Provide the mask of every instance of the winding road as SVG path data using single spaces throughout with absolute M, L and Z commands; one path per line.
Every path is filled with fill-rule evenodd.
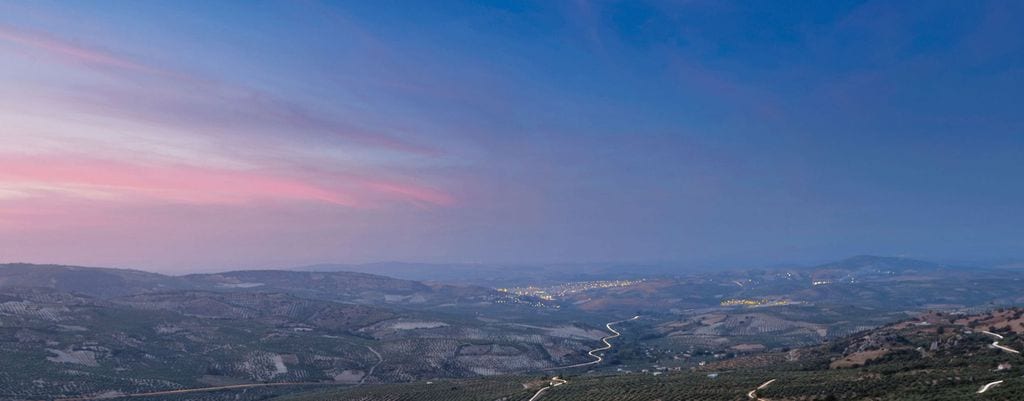
M 596 360 L 588 362 L 565 366 L 556 367 L 544 369 L 545 371 L 563 369 L 567 369 L 599 364 L 605 359 L 596 353 L 606 351 L 612 348 L 612 344 L 608 341 L 618 337 L 622 334 L 614 329 L 612 325 L 639 319 L 640 316 L 631 317 L 633 318 L 607 323 L 606 326 L 607 330 L 613 334 L 602 338 L 603 346 L 592 350 L 587 353 Z
M 997 381 L 986 384 L 980 388 L 977 392 L 979 394 L 984 393 L 994 386 L 1001 384 L 1005 381 L 1001 380 L 998 380 L 1000 381 Z
M 606 323 L 607 330 L 613 334 L 602 338 L 603 346 L 589 351 L 587 354 L 596 359 L 594 361 L 571 365 L 544 369 L 544 371 L 563 369 L 567 369 L 598 364 L 604 360 L 603 356 L 596 354 L 613 348 L 609 340 L 619 337 L 621 333 L 614 329 L 612 325 L 639 319 L 639 315 L 628 319 Z M 536 401 L 548 390 L 555 387 L 563 385 L 569 382 L 556 376 L 550 380 L 550 385 L 539 389 L 528 401 Z
M 992 332 L 986 331 L 982 331 L 982 333 L 995 337 L 997 340 L 992 343 L 992 346 L 1000 349 L 1007 352 L 1016 354 L 1020 354 L 1022 352 L 999 344 L 999 340 L 1002 340 L 1004 337 L 1001 335 Z
M 372 366 L 369 370 L 360 380 L 357 385 L 361 385 L 365 383 L 366 379 L 370 377 L 374 372 L 374 371 L 384 360 L 381 354 L 369 345 L 366 345 L 366 348 L 374 354 L 375 354 L 378 359 L 378 362 Z
M 528 401 L 534 401 L 540 398 L 543 393 L 549 389 L 555 387 L 568 383 L 569 382 L 560 378 L 556 376 L 551 379 L 549 386 L 544 387 L 538 390 Z
M 777 380 L 775 379 L 771 379 L 754 389 L 747 393 L 747 397 L 750 399 L 755 400 L 764 400 L 762 399 L 757 397 L 757 390 L 760 390 L 765 388 Z
M 1002 335 L 988 331 L 982 331 L 982 333 L 992 336 L 997 339 L 991 345 L 996 348 L 1000 349 L 1006 352 L 1021 355 L 1021 351 L 1016 350 L 999 344 L 999 341 L 1005 339 Z M 978 395 L 986 392 L 993 387 L 1002 384 L 1005 380 L 1000 380 L 991 382 L 984 385 L 977 391 Z

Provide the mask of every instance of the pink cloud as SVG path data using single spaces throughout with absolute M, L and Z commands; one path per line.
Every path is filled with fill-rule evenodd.
M 296 180 L 251 172 L 184 166 L 146 166 L 107 161 L 45 157 L 41 158 L 0 158 L 0 187 L 4 184 L 34 185 L 39 188 L 53 188 L 70 195 L 101 191 L 114 198 L 129 200 L 142 198 L 173 202 L 200 203 L 226 203 L 245 202 L 264 199 L 288 199 L 324 202 L 339 205 L 356 207 L 363 206 L 348 194 L 322 188 Z
M 328 179 L 300 178 L 286 172 L 273 172 L 257 170 L 238 170 L 180 165 L 146 165 L 62 156 L 38 157 L 0 157 L 0 188 L 94 199 L 204 204 L 245 203 L 266 200 L 292 200 L 316 202 L 356 208 L 377 207 L 388 201 L 412 202 L 437 206 L 449 206 L 455 203 L 454 197 L 444 192 L 422 186 L 381 179 L 355 178 L 350 175 L 333 175 Z
M 413 200 L 422 203 L 441 206 L 450 206 L 455 204 L 455 199 L 450 195 L 444 192 L 424 187 L 381 181 L 371 181 L 364 184 L 368 187 L 383 193 L 397 195 L 403 198 Z

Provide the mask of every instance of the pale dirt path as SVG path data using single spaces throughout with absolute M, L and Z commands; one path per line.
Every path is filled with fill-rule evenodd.
M 612 322 L 606 323 L 606 327 L 612 334 L 601 339 L 605 346 L 590 350 L 587 354 L 596 359 L 594 361 L 566 366 L 543 369 L 546 371 L 551 370 L 566 369 L 592 365 L 597 364 L 603 361 L 603 357 L 596 353 L 606 351 L 612 348 L 612 344 L 608 341 L 621 335 L 621 333 L 614 329 L 612 325 L 639 319 L 641 316 L 634 316 L 633 318 Z M 569 383 L 569 382 L 556 376 L 551 379 L 551 384 L 538 390 L 528 401 L 536 401 L 549 389 Z
M 1004 337 L 1001 335 L 987 331 L 982 331 L 982 333 L 995 337 L 997 340 L 992 343 L 992 347 L 993 346 L 1007 352 L 1016 354 L 1020 354 L 1022 352 L 999 344 L 999 340 L 1002 340 Z
M 777 380 L 775 379 L 771 379 L 762 384 L 753 390 L 747 393 L 747 397 L 750 399 L 760 401 L 765 399 L 758 398 L 758 397 L 756 393 L 757 391 L 765 388 Z
M 542 388 L 537 391 L 528 401 L 534 401 L 540 398 L 543 393 L 549 389 L 555 387 L 568 383 L 569 382 L 560 378 L 556 376 L 551 379 L 550 385 Z
M 995 386 L 1003 383 L 1003 380 L 998 380 L 1000 381 L 997 381 L 986 384 L 980 388 L 977 392 L 979 394 L 985 393 L 987 391 L 991 388 Z
M 588 355 L 596 359 L 594 361 L 566 366 L 555 367 L 544 369 L 544 371 L 574 368 L 598 364 L 602 362 L 605 358 L 595 353 L 606 351 L 612 348 L 612 344 L 608 341 L 618 337 L 622 334 L 614 329 L 612 325 L 639 319 L 641 316 L 634 316 L 633 318 L 607 323 L 606 326 L 607 330 L 613 334 L 602 338 L 602 342 L 606 345 L 592 350 L 588 352 Z
M 999 344 L 1000 339 L 1001 340 L 1005 338 L 1002 335 L 988 331 L 982 331 L 983 333 L 991 336 L 997 339 L 991 345 L 996 348 L 1000 349 L 1006 352 L 1016 354 L 1020 354 L 1020 351 Z M 1005 380 L 999 380 L 983 385 L 976 393 L 981 394 L 986 392 L 993 387 L 1002 384 Z
M 357 385 L 361 385 L 365 383 L 366 379 L 370 377 L 378 366 L 383 363 L 384 360 L 381 354 L 369 345 L 365 347 L 378 357 L 378 362 L 372 366 L 369 370 L 367 374 L 362 377 Z

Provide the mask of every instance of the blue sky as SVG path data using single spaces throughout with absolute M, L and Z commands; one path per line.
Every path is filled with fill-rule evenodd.
M 822 260 L 866 253 L 945 259 L 1021 258 L 1024 155 L 1024 29 L 1020 2 L 709 2 L 522 1 L 506 2 L 123 2 L 77 2 L 5 2 L 0 11 L 0 259 L 177 270 L 391 260 L 526 263 L 606 261 L 671 261 L 686 264 L 748 264 Z

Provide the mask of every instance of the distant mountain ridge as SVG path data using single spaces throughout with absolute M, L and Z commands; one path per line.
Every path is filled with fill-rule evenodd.
M 296 292 L 317 296 L 332 294 L 329 298 L 344 299 L 338 293 L 356 297 L 358 291 L 385 290 L 396 295 L 454 289 L 459 286 L 458 292 L 487 291 L 484 287 L 504 287 L 550 281 L 582 281 L 594 279 L 617 279 L 672 275 L 673 268 L 664 266 L 604 264 L 556 265 L 545 266 L 470 264 L 440 264 L 393 262 L 364 264 L 320 264 L 280 270 L 243 270 L 174 276 L 137 270 L 20 263 L 0 264 L 0 288 L 17 286 L 50 288 L 104 298 L 160 291 L 179 290 L 250 290 Z M 841 260 L 799 269 L 834 273 L 830 275 L 900 273 L 957 270 L 965 268 L 908 258 L 866 255 L 860 255 Z M 592 265 L 594 271 L 586 274 L 572 272 Z M 757 270 L 787 270 L 769 268 Z
M 849 270 L 855 270 L 868 268 L 897 271 L 918 270 L 933 270 L 954 268 L 953 266 L 909 258 L 866 255 L 858 255 L 838 261 L 815 266 L 816 269 L 827 269 L 831 268 Z
M 53 265 L 19 264 L 0 264 L 0 289 L 24 287 L 29 288 L 46 288 L 104 299 L 143 294 L 177 291 L 277 292 L 295 294 L 315 299 L 368 304 L 410 304 L 427 306 L 455 302 L 478 302 L 483 298 L 494 295 L 494 290 L 481 287 L 442 285 L 428 285 L 417 281 L 405 280 L 365 273 L 337 271 L 333 272 L 313 272 L 274 270 L 256 270 L 172 276 L 135 270 Z
M 136 270 L 88 267 L 57 265 L 41 265 L 21 263 L 0 265 L 0 288 L 21 287 L 32 287 L 47 288 L 74 293 L 78 293 L 101 298 L 108 298 L 146 292 L 180 289 L 188 287 L 188 282 L 180 278 Z

